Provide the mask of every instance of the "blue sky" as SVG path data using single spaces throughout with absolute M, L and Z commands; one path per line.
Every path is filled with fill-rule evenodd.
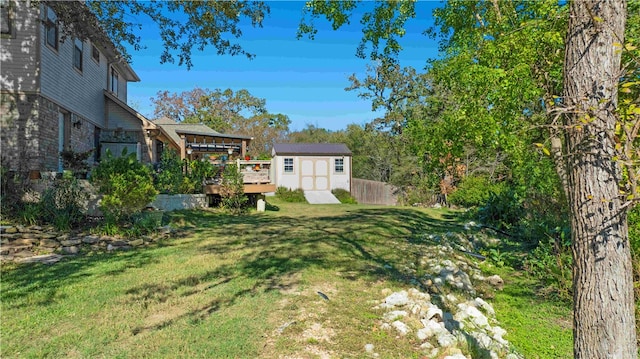
M 146 48 L 138 51 L 129 50 L 132 57 L 132 66 L 141 79 L 139 83 L 130 83 L 128 89 L 128 102 L 147 118 L 153 118 L 153 106 L 150 100 L 158 91 L 183 92 L 197 87 L 213 89 L 247 89 L 252 95 L 265 99 L 269 112 L 287 114 L 292 122 L 290 127 L 292 131 L 300 130 L 310 124 L 333 131 L 343 129 L 350 123 L 365 124 L 377 116 L 371 110 L 371 102 L 357 98 L 357 92 L 344 90 L 349 84 L 348 78 L 353 72 L 363 77 L 369 60 L 357 58 L 355 52 L 362 35 L 359 14 L 354 14 L 350 24 L 334 32 L 326 20 L 316 21 L 318 32 L 314 40 L 296 38 L 296 32 L 301 18 L 304 1 L 268 1 L 272 13 L 263 21 L 263 28 L 243 27 L 243 37 L 237 41 L 247 51 L 256 55 L 252 61 L 243 56 L 219 56 L 213 48 L 191 54 L 194 65 L 191 70 L 170 63 L 160 64 L 161 44 L 155 40 L 153 24 L 143 27 L 142 40 Z M 437 42 L 421 33 L 434 23 L 430 11 L 440 3 L 435 2 L 418 2 L 417 7 L 417 17 L 406 26 L 407 34 L 402 40 L 401 65 L 423 69 L 427 59 L 437 57 Z

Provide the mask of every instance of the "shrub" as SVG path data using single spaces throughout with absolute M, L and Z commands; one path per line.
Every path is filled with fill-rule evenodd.
M 108 222 L 118 222 L 130 219 L 131 215 L 140 211 L 154 199 L 157 193 L 153 185 L 152 173 L 150 168 L 136 160 L 135 154 L 127 154 L 125 149 L 121 157 L 115 158 L 108 152 L 106 158 L 93 170 L 92 180 L 102 194 L 101 208 Z
M 18 217 L 21 222 L 27 225 L 37 225 L 42 217 L 40 214 L 40 208 L 38 203 L 23 203 L 18 210 Z
M 184 162 L 179 157 L 175 150 L 165 147 L 163 150 L 157 173 L 155 177 L 155 186 L 160 193 L 171 194 L 181 193 L 181 188 L 183 185 L 183 180 Z
M 246 210 L 245 204 L 248 200 L 247 196 L 244 193 L 244 186 L 243 175 L 238 170 L 237 166 L 233 164 L 228 164 L 225 168 L 223 173 L 221 186 L 220 190 L 220 194 L 222 202 L 222 206 L 234 214 L 243 214 Z
M 522 197 L 512 190 L 508 190 L 500 193 L 491 193 L 485 205 L 478 210 L 478 216 L 480 221 L 488 225 L 494 226 L 502 230 L 510 230 L 525 216 Z
M 485 205 L 490 198 L 492 194 L 499 194 L 503 192 L 505 187 L 504 184 L 498 183 L 493 183 L 486 178 L 481 176 L 469 176 L 464 178 L 453 193 L 449 194 L 447 198 L 450 204 L 465 207 L 479 207 Z
M 43 193 L 40 201 L 39 206 L 43 222 L 51 223 L 59 230 L 67 230 L 81 223 L 85 217 L 82 211 L 84 202 L 88 199 L 88 195 L 81 187 L 77 179 L 71 176 L 66 176 L 62 178 L 54 180 L 51 186 L 46 189 Z
M 276 196 L 286 202 L 297 203 L 302 203 L 306 202 L 306 198 L 304 196 L 304 190 L 300 189 L 291 190 L 286 187 L 281 186 L 276 189 Z
M 208 161 L 191 161 L 189 164 L 189 169 L 188 176 L 192 182 L 199 186 L 195 189 L 198 191 L 201 191 L 203 183 L 204 183 L 205 179 L 214 177 L 219 171 L 217 167 L 216 167 Z
M 545 285 L 538 293 L 545 297 L 552 296 L 558 299 L 569 301 L 572 296 L 572 267 L 573 261 L 571 251 L 571 241 L 569 228 L 562 228 L 558 227 L 554 230 L 549 232 L 546 239 L 540 240 L 536 248 L 528 254 L 524 262 L 524 269 L 539 280 Z
M 76 152 L 70 149 L 59 152 L 63 162 L 63 168 L 71 171 L 75 173 L 85 173 L 89 170 L 89 166 L 87 161 L 94 151 L 94 149 L 89 150 L 84 152 Z
M 344 189 L 334 189 L 333 188 L 332 193 L 341 203 L 352 204 L 357 204 L 357 201 L 351 196 L 350 192 Z

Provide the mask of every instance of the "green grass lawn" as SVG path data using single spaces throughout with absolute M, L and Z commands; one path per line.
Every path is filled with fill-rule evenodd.
M 420 234 L 460 231 L 457 213 L 443 210 L 353 205 L 316 205 L 283 203 L 270 198 L 270 211 L 235 217 L 215 211 L 178 212 L 172 215 L 172 225 L 180 230 L 174 238 L 134 251 L 77 256 L 51 266 L 3 264 L 1 275 L 1 358 L 195 358 L 266 358 L 365 357 L 364 344 L 372 343 L 382 358 L 423 358 L 414 337 L 396 338 L 396 334 L 378 329 L 381 313 L 371 308 L 384 298 L 383 289 L 399 290 L 411 287 L 411 277 L 400 269 L 417 262 L 428 246 L 411 240 Z M 506 336 L 526 358 L 558 358 L 571 356 L 570 312 L 560 304 L 541 302 L 523 288 L 530 288 L 529 282 L 508 280 L 505 289 L 492 300 L 502 326 L 510 333 Z M 542 319 L 541 309 L 552 313 Z M 317 292 L 326 294 L 328 301 L 320 297 Z M 512 272 L 504 272 L 505 280 Z

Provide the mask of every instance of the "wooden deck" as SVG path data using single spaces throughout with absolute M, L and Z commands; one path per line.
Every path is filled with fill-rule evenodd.
M 244 192 L 247 194 L 258 194 L 270 192 L 275 192 L 276 188 L 276 185 L 267 183 L 263 184 L 258 184 L 244 183 Z M 221 186 L 219 185 L 204 185 L 204 194 L 219 194 Z

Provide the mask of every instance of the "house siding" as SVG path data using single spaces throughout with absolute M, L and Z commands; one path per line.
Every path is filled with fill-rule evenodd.
M 139 119 L 135 117 L 127 111 L 120 106 L 111 101 L 107 101 L 108 121 L 108 126 L 106 127 L 113 129 L 120 128 L 124 130 L 139 130 L 143 127 Z
M 17 92 L 35 92 L 38 88 L 38 52 L 39 50 L 37 32 L 38 26 L 38 7 L 29 6 L 26 1 L 13 1 L 11 4 L 11 14 L 13 18 L 12 34 L 0 36 L 0 55 L 2 71 L 0 75 L 0 83 L 2 91 Z
M 57 171 L 59 163 L 59 115 L 65 114 L 65 147 L 77 152 L 84 152 L 95 148 L 98 128 L 104 134 L 110 133 L 109 129 L 123 128 L 132 138 L 131 142 L 140 144 L 143 161 L 151 161 L 153 154 L 153 143 L 146 135 L 144 124 L 141 120 L 117 105 L 108 108 L 104 92 L 109 86 L 109 71 L 113 63 L 108 61 L 109 49 L 97 45 L 100 55 L 99 62 L 92 59 L 92 47 L 89 41 L 83 42 L 82 71 L 73 66 L 74 39 L 70 36 L 55 49 L 46 44 L 45 25 L 40 21 L 43 4 L 30 6 L 24 1 L 11 1 L 12 34 L 0 36 L 0 64 L 2 71 L 0 75 L 0 133 L 2 165 L 12 170 L 23 171 L 36 170 Z M 137 75 L 125 64 L 116 64 L 124 71 L 119 71 L 118 98 L 126 104 L 127 96 L 127 82 L 123 73 L 137 81 Z M 93 157 L 89 157 L 89 164 L 93 163 Z
M 44 35 L 45 28 L 42 23 L 39 27 L 41 33 L 40 42 L 42 59 L 41 66 L 41 93 L 61 106 L 81 116 L 90 122 L 104 128 L 104 108 L 103 91 L 106 87 L 107 67 L 106 59 L 98 64 L 91 57 L 91 43 L 86 41 L 83 45 L 83 68 L 81 73 L 73 66 L 73 51 L 74 47 L 73 38 L 68 37 L 65 41 L 59 43 L 57 51 L 45 43 L 46 39 Z

